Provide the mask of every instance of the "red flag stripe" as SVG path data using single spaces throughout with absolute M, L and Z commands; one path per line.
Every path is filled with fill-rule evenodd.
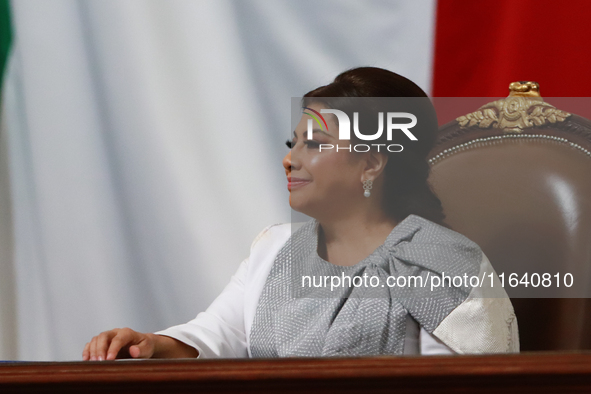
M 500 0 L 492 1 L 470 0 L 439 0 L 437 12 L 434 67 L 433 97 L 503 97 L 507 95 L 509 82 L 529 79 L 539 82 L 542 95 L 546 97 L 591 97 L 591 0 L 572 0 L 558 2 L 554 0 Z

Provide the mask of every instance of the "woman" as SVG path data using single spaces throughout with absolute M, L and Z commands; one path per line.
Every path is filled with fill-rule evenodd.
M 384 69 L 365 67 L 343 72 L 332 83 L 307 93 L 302 102 L 304 113 L 288 145 L 291 149 L 283 161 L 288 181 L 291 208 L 315 218 L 292 232 L 290 224 L 269 226 L 253 242 L 250 255 L 241 265 L 229 284 L 207 310 L 190 322 L 153 334 L 138 333 L 130 329 L 115 329 L 96 336 L 84 347 L 83 360 L 112 360 L 118 357 L 151 358 L 202 357 L 261 357 L 514 352 L 518 350 L 517 324 L 512 306 L 487 259 L 477 245 L 444 225 L 441 203 L 427 184 L 429 169 L 426 157 L 432 146 L 437 126 L 435 112 L 426 94 L 410 80 Z M 390 127 L 394 119 L 384 117 L 393 104 L 398 115 L 411 114 L 417 118 L 416 127 Z M 341 120 L 335 109 L 353 121 L 354 136 L 346 140 L 340 132 Z M 388 133 L 376 133 L 369 144 L 366 130 L 384 130 L 385 121 L 388 125 Z M 467 278 L 483 278 L 476 284 Z

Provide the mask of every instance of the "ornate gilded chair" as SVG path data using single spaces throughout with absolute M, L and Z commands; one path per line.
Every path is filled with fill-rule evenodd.
M 440 128 L 437 143 L 430 155 L 431 185 L 441 199 L 449 226 L 479 243 L 500 276 L 504 274 L 505 288 L 513 301 L 518 321 L 522 351 L 591 349 L 591 300 L 587 299 L 591 285 L 591 122 L 587 119 L 555 108 L 540 97 L 538 84 L 530 82 L 511 83 L 509 97 L 486 104 L 476 111 L 458 118 Z M 551 274 L 551 286 L 540 282 L 544 273 Z M 509 274 L 518 279 L 516 287 L 509 285 Z M 571 278 L 575 285 L 567 288 Z

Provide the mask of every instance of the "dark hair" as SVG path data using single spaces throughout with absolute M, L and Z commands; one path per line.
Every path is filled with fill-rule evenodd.
M 383 208 L 388 215 L 399 222 L 412 213 L 439 224 L 445 225 L 442 204 L 430 187 L 427 181 L 430 169 L 427 159 L 427 155 L 433 146 L 438 125 L 435 110 L 426 93 L 412 81 L 391 71 L 373 67 L 361 67 L 348 70 L 338 75 L 332 83 L 313 90 L 304 95 L 302 106 L 307 106 L 312 103 L 320 103 L 332 109 L 338 109 L 351 113 L 353 106 L 349 104 L 359 97 L 376 98 L 390 97 L 403 99 L 396 99 L 397 111 L 415 114 L 418 120 L 417 125 L 411 131 L 417 137 L 417 141 L 410 141 L 404 135 L 397 136 L 400 140 L 385 141 L 385 135 L 373 142 L 389 144 L 404 141 L 404 150 L 398 153 L 387 153 L 389 157 L 384 172 L 384 183 Z M 375 99 L 371 109 L 379 111 L 380 101 Z M 370 119 L 366 117 L 365 127 L 373 127 Z M 363 121 L 360 113 L 360 130 Z

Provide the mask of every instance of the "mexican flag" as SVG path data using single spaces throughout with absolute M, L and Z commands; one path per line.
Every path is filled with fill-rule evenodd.
M 385 0 L 0 0 L 0 64 L 2 96 L 0 143 L 0 359 L 43 360 L 79 360 L 85 342 L 104 329 L 127 326 L 147 333 L 190 320 L 217 296 L 248 252 L 250 243 L 265 226 L 291 220 L 281 159 L 287 152 L 283 142 L 290 137 L 290 99 L 328 82 L 347 68 L 370 65 L 389 69 L 412 79 L 435 97 L 506 97 L 510 81 L 537 80 L 543 97 L 587 96 L 591 90 L 590 64 L 591 44 L 591 1 L 513 0 Z

